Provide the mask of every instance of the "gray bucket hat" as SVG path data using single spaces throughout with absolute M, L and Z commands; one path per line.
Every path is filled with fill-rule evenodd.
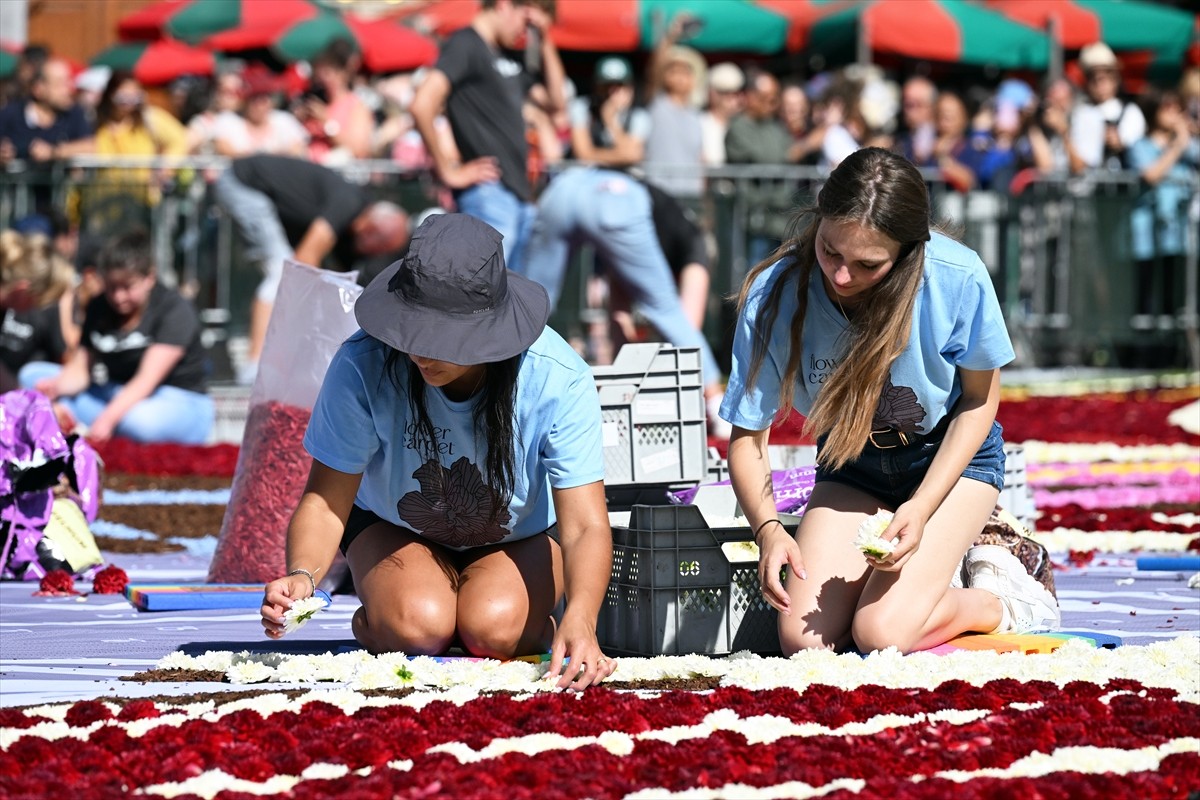
M 503 361 L 524 351 L 542 334 L 550 312 L 548 294 L 542 286 L 506 269 L 502 246 L 502 235 L 484 222 L 466 214 L 441 214 L 428 217 L 413 234 L 407 254 L 373 279 L 355 304 L 355 317 L 363 331 L 406 354 L 464 365 Z

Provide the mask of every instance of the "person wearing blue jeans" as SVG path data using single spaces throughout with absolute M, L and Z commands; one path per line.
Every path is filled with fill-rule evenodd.
M 214 400 L 206 394 L 164 385 L 158 387 L 150 396 L 136 404 L 115 427 L 114 435 L 140 442 L 174 442 L 191 445 L 207 444 L 215 418 Z M 57 402 L 66 408 L 75 420 L 89 427 L 124 387 L 119 384 L 93 385 L 83 392 L 72 397 L 60 397 Z M 32 362 L 21 369 L 19 379 L 23 388 L 31 388 L 43 380 L 53 378 L 61 372 L 63 366 L 49 362 Z
M 689 321 L 680 301 L 673 275 L 659 243 L 653 221 L 651 196 L 645 187 L 625 173 L 592 167 L 570 167 L 553 179 L 540 197 L 533 232 L 526 253 L 524 275 L 545 287 L 553 304 L 557 302 L 572 249 L 585 242 L 591 245 L 661 337 L 675 347 L 699 347 L 710 422 L 716 423 L 715 412 L 722 396 L 720 368 L 704 335 Z M 714 423 L 713 433 L 727 436 L 724 427 Z
M 458 211 L 476 218 L 488 224 L 501 234 L 506 260 L 512 270 L 520 274 L 537 211 L 537 206 L 522 199 L 498 180 L 475 184 L 454 194 Z
M 550 31 L 554 7 L 554 0 L 482 0 L 470 24 L 449 35 L 439 49 L 438 60 L 421 81 L 410 106 L 413 122 L 429 153 L 438 179 L 454 193 L 458 211 L 486 222 L 503 236 L 503 252 L 509 269 L 521 274 L 524 250 L 535 210 L 535 190 L 528 173 L 529 150 L 523 106 L 534 84 L 544 85 L 548 113 L 565 109 L 565 72 Z M 435 121 L 443 113 L 453 132 L 454 148 L 448 146 Z M 512 59 L 508 54 L 521 47 L 529 47 L 524 64 Z
M 208 440 L 215 417 L 214 401 L 207 393 L 208 359 L 201 341 L 201 325 L 195 308 L 176 291 L 157 284 L 149 234 L 138 229 L 111 239 L 102 250 L 97 263 L 104 282 L 104 292 L 87 305 L 80 345 L 63 365 L 35 361 L 24 366 L 17 375 L 22 388 L 38 390 L 56 404 L 56 412 L 65 427 L 73 427 L 73 420 L 87 426 L 89 440 L 102 443 L 116 435 L 142 442 L 171 442 L 201 445 Z M 102 382 L 93 377 L 98 366 L 107 377 Z

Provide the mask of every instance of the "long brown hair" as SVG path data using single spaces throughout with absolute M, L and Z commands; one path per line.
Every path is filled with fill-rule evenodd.
M 877 406 L 891 366 L 910 340 L 913 307 L 923 276 L 925 243 L 930 237 L 930 200 L 919 170 L 901 156 L 880 148 L 863 148 L 846 158 L 830 175 L 818 195 L 816 205 L 802 210 L 793 221 L 789 238 L 775 254 L 749 271 L 737 298 L 738 313 L 743 313 L 753 282 L 780 257 L 792 257 L 770 291 L 755 322 L 756 333 L 747 385 L 754 385 L 763 363 L 785 285 L 795 276 L 798 307 L 789 324 L 790 346 L 779 399 L 781 409 L 791 408 L 802 357 L 802 339 L 810 281 L 817 265 L 815 239 L 820 221 L 853 222 L 886 235 L 901 244 L 899 255 L 887 276 L 864 294 L 851 323 L 847 353 L 823 384 L 805 422 L 804 433 L 813 437 L 826 437 L 819 455 L 822 465 L 836 470 L 858 457 L 867 441 Z
M 66 292 L 73 288 L 75 280 L 75 271 L 71 264 L 54 252 L 52 239 L 39 233 L 25 235 L 13 230 L 0 231 L 0 286 L 10 286 L 19 281 L 28 281 L 28 293 L 35 298 L 36 306 L 40 308 L 58 300 Z

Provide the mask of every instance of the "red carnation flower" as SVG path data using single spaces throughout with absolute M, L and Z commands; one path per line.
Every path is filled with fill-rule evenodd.
M 39 590 L 34 596 L 59 596 L 76 594 L 74 587 L 74 579 L 70 573 L 63 569 L 50 570 L 41 580 Z
M 109 720 L 113 717 L 112 711 L 102 703 L 94 700 L 77 701 L 66 713 L 65 720 L 71 726 L 85 727 L 97 721 Z
M 93 580 L 93 594 L 122 594 L 129 582 L 128 573 L 114 565 L 110 565 L 97 573 Z

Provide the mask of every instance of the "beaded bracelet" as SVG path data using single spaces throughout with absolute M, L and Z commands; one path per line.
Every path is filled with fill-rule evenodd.
M 305 569 L 295 569 L 288 573 L 288 576 L 303 575 L 309 579 L 312 590 L 311 596 L 316 596 L 317 587 L 314 574 Z
M 777 518 L 772 518 L 762 523 L 755 529 L 753 537 L 756 544 L 759 542 L 759 536 L 763 528 L 764 528 L 771 523 L 778 523 L 782 527 L 786 528 L 781 520 Z

